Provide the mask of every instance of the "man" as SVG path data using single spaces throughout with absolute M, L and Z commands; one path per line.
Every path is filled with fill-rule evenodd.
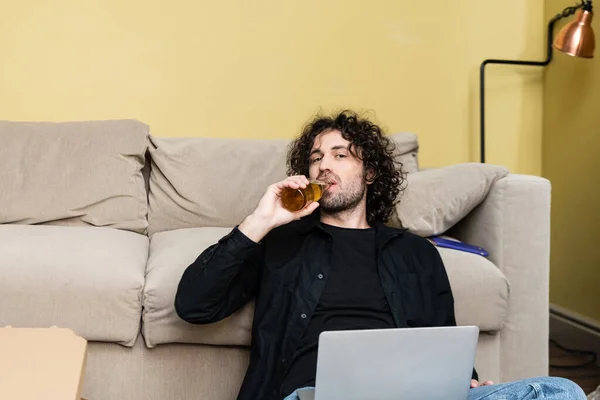
M 288 178 L 269 187 L 254 212 L 230 233 L 205 251 L 186 270 L 179 285 L 175 303 L 178 316 L 191 323 L 200 324 L 214 323 L 232 314 L 253 298 L 256 302 L 250 363 L 237 400 L 296 400 L 298 389 L 315 386 L 318 334 L 330 330 L 441 326 L 455 325 L 453 296 L 443 263 L 436 249 L 427 240 L 400 229 L 393 229 L 384 225 L 392 213 L 403 179 L 400 168 L 394 161 L 392 144 L 377 125 L 349 111 L 334 116 L 317 118 L 307 125 L 299 138 L 292 144 L 288 157 Z M 500 385 L 484 382 L 480 384 L 474 370 L 469 399 L 586 399 L 581 389 L 570 381 L 552 378 L 543 378 Z M 283 208 L 280 197 L 284 188 L 306 188 L 309 178 L 324 181 L 328 186 L 319 202 L 310 203 L 298 212 L 290 212 Z

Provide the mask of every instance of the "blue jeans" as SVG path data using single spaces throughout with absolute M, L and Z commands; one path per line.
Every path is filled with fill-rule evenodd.
M 573 382 L 564 378 L 546 377 L 539 377 L 512 382 L 508 383 L 477 387 L 469 390 L 468 400 L 524 400 L 537 399 L 560 400 L 586 400 L 586 396 L 581 388 Z M 298 400 L 297 390 L 283 400 Z

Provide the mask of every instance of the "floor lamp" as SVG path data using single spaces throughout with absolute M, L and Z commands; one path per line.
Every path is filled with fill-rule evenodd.
M 547 37 L 547 56 L 545 61 L 531 61 L 511 60 L 489 59 L 483 61 L 480 67 L 480 161 L 485 164 L 485 67 L 489 64 L 504 64 L 530 66 L 545 66 L 549 64 L 552 59 L 553 53 L 553 47 L 558 50 L 572 56 L 588 58 L 592 58 L 594 53 L 595 43 L 594 33 L 591 24 L 593 13 L 591 0 L 583 0 L 581 3 L 575 6 L 565 8 L 562 13 L 558 14 L 549 21 Z M 572 15 L 577 13 L 575 20 L 564 27 L 559 33 L 553 44 L 552 41 L 555 23 L 561 19 Z

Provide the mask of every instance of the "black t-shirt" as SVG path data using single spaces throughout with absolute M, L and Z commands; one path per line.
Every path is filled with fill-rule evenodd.
M 333 243 L 332 268 L 318 304 L 306 331 L 290 362 L 290 368 L 283 382 L 282 389 L 286 396 L 299 388 L 315 385 L 318 342 L 319 334 L 324 331 L 395 328 L 395 324 L 380 281 L 377 266 L 374 228 L 364 229 L 352 229 L 335 227 L 323 224 L 324 229 L 332 235 Z

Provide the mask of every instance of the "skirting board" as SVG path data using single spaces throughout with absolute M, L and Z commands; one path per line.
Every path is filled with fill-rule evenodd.
M 569 348 L 580 350 L 587 350 L 595 352 L 597 356 L 597 363 L 600 367 L 600 322 L 593 320 L 554 304 L 550 304 L 550 338 L 562 345 Z

